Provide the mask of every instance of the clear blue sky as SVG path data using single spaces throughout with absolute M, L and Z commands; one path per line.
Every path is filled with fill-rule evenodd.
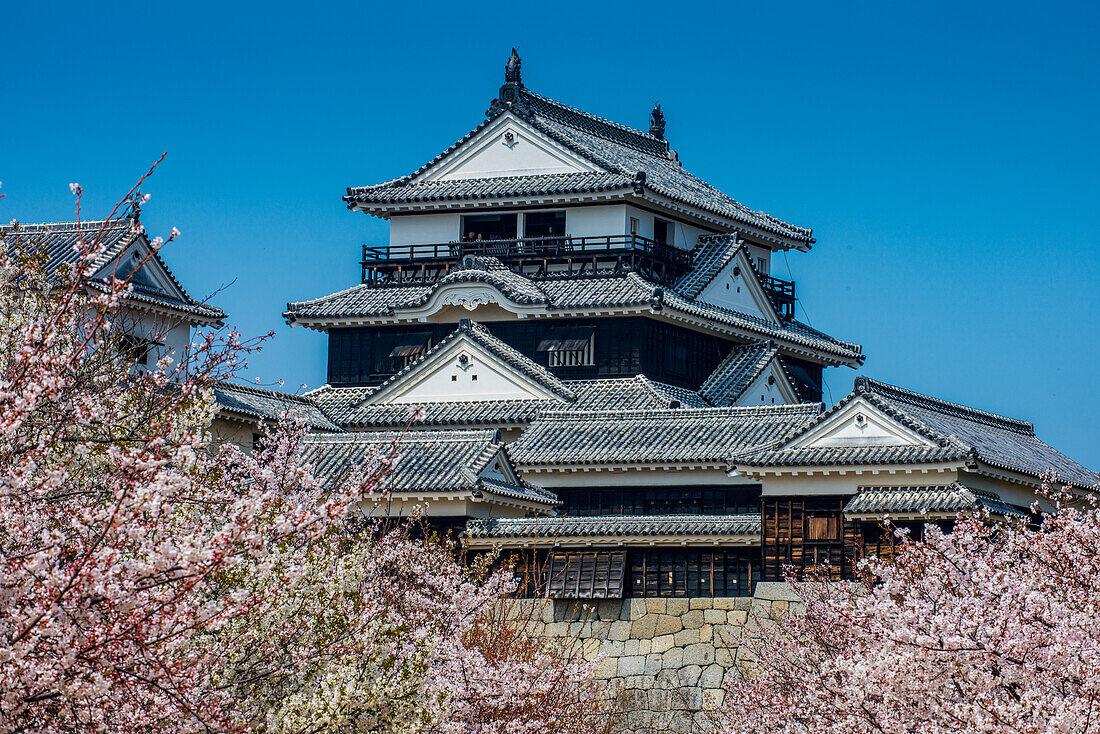
M 319 296 L 357 283 L 360 245 L 385 242 L 386 223 L 348 212 L 340 198 L 346 186 L 380 182 L 410 172 L 476 125 L 501 82 L 510 46 L 520 46 L 525 84 L 547 96 L 641 128 L 658 98 L 666 112 L 669 138 L 686 167 L 750 206 L 814 229 L 818 243 L 809 254 L 791 253 L 788 263 L 812 325 L 865 346 L 867 375 L 1035 423 L 1041 437 L 1092 468 L 1100 467 L 1096 427 L 1100 398 L 1095 371 L 1100 268 L 1097 204 L 1100 199 L 1100 9 L 1093 3 L 809 3 L 332 3 L 31 3 L 1 2 L 0 112 L 0 220 L 71 220 L 70 180 L 85 185 L 89 214 L 101 213 L 164 149 L 170 154 L 146 189 L 153 197 L 143 219 L 155 234 L 177 225 L 185 236 L 164 254 L 186 287 L 199 297 L 233 281 L 216 299 L 246 335 L 277 329 L 277 337 L 252 364 L 248 376 L 316 387 L 325 380 L 325 336 L 283 323 L 285 302 Z M 843 367 L 826 372 L 832 400 L 849 392 L 855 372 Z

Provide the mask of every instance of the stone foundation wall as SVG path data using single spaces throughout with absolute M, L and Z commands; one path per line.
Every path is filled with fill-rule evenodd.
M 540 617 L 545 634 L 576 639 L 586 659 L 601 657 L 596 674 L 616 697 L 621 709 L 616 734 L 665 734 L 706 731 L 713 720 L 712 711 L 723 704 L 726 683 L 752 656 L 741 640 L 751 634 L 757 619 L 778 617 L 800 611 L 802 605 L 786 583 L 758 583 L 753 597 L 632 599 L 583 603 L 561 601 L 531 602 L 542 607 L 528 610 Z

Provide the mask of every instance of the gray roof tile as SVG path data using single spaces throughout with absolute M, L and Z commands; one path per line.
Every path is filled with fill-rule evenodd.
M 893 514 L 918 514 L 933 517 L 950 517 L 962 512 L 978 512 L 987 511 L 996 515 L 1028 516 L 1027 510 L 1006 503 L 995 494 L 987 491 L 968 487 L 956 482 L 950 485 L 889 487 L 881 486 L 859 487 L 858 493 L 844 508 L 845 514 L 851 516 L 878 517 Z
M 778 353 L 778 349 L 773 342 L 760 342 L 733 347 L 731 351 L 706 379 L 699 390 L 699 394 L 714 405 L 732 405 L 768 366 Z
M 138 238 L 150 243 L 143 225 L 128 216 L 115 219 L 31 224 L 20 223 L 0 226 L 0 236 L 9 254 L 17 249 L 29 253 L 43 252 L 46 258 L 45 269 L 51 273 L 61 266 L 75 264 L 78 257 L 77 242 L 96 240 L 105 250 L 92 263 L 97 268 L 101 268 L 126 251 Z M 206 323 L 218 323 L 227 315 L 220 309 L 193 299 L 178 281 L 158 252 L 154 251 L 152 256 L 181 295 L 182 299 L 153 286 L 135 282 L 129 300 L 153 305 L 188 314 Z M 96 273 L 100 277 L 106 277 L 108 273 Z M 128 274 L 120 272 L 118 276 L 123 277 Z
M 614 536 L 702 535 L 741 535 L 752 536 L 760 534 L 760 514 L 744 514 L 738 515 L 592 516 L 588 517 L 552 517 L 473 520 L 466 525 L 467 538 L 489 538 L 498 539 L 521 538 L 564 538 Z
M 518 464 L 526 466 L 547 465 L 639 464 L 658 463 L 722 463 L 733 454 L 774 442 L 817 415 L 821 408 L 818 403 L 786 406 L 763 406 L 726 408 L 617 411 L 577 411 L 545 412 L 512 446 L 513 456 Z
M 453 431 L 398 431 L 308 435 L 302 449 L 302 458 L 313 465 L 315 474 L 329 483 L 353 467 L 368 464 L 378 455 L 397 458 L 394 468 L 379 484 L 378 492 L 469 492 L 472 496 L 485 492 L 503 496 L 518 497 L 549 506 L 557 503 L 556 496 L 521 479 L 518 484 L 509 484 L 493 478 L 482 478 L 478 475 L 498 456 L 510 464 L 508 453 L 497 430 L 457 430 Z
M 310 428 L 322 431 L 337 431 L 341 430 L 324 412 L 309 395 L 295 395 L 248 385 L 220 381 L 212 387 L 219 411 L 255 419 L 276 420 L 286 413 L 300 414 Z
M 1084 488 L 1097 486 L 1100 479 L 1095 473 L 1065 456 L 1038 438 L 1031 424 L 945 401 L 864 377 L 858 377 L 852 393 L 812 422 L 791 433 L 780 446 L 759 451 L 746 451 L 734 458 L 736 462 L 745 466 L 768 465 L 848 465 L 926 463 L 974 459 L 996 468 L 1015 471 L 1040 479 L 1049 471 L 1055 472 L 1058 480 Z M 806 449 L 791 449 L 783 447 L 860 396 L 902 424 L 932 441 L 933 445 L 810 448 Z
M 660 195 L 734 221 L 743 223 L 802 245 L 812 244 L 812 230 L 792 225 L 763 212 L 753 211 L 685 170 L 669 149 L 667 141 L 555 101 L 521 88 L 521 105 L 528 122 L 548 136 L 602 168 L 602 172 L 570 174 L 558 178 L 550 176 L 531 176 L 491 179 L 484 183 L 465 182 L 411 183 L 414 179 L 483 130 L 489 122 L 504 111 L 501 107 L 491 117 L 412 174 L 379 185 L 349 188 L 344 198 L 350 208 L 362 204 L 478 198 L 485 196 L 507 196 L 599 191 L 622 188 L 624 179 L 632 182 L 637 172 L 646 172 L 646 187 Z

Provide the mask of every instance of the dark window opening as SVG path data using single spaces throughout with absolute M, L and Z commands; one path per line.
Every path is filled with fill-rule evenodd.
M 153 347 L 156 343 L 147 339 L 127 334 L 120 337 L 119 346 L 120 352 L 127 360 L 139 365 L 148 366 Z
M 517 215 L 513 213 L 505 213 L 503 214 L 468 215 L 462 217 L 462 241 L 476 241 L 510 239 L 517 239 Z
M 524 214 L 524 236 L 528 238 L 561 236 L 565 235 L 566 214 L 563 210 L 554 212 L 530 212 Z
M 661 244 L 672 244 L 672 235 L 673 231 L 671 223 L 667 221 L 654 218 L 654 241 Z
M 594 365 L 593 344 L 594 326 L 562 326 L 551 328 L 538 344 L 537 351 L 546 353 L 548 367 L 590 366 Z
M 432 336 L 430 332 L 413 332 L 398 339 L 388 355 L 389 358 L 397 360 L 403 366 L 407 365 L 414 361 L 429 348 Z

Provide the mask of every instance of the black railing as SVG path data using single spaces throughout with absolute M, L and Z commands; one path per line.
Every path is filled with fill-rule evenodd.
M 786 318 L 793 318 L 796 299 L 794 282 L 780 279 L 765 275 L 760 275 L 760 281 L 775 308 Z
M 690 265 L 690 254 L 686 251 L 640 236 L 627 234 L 602 236 L 555 236 L 424 244 L 363 247 L 363 262 L 364 266 L 406 263 L 418 263 L 428 260 L 456 260 L 467 255 L 495 257 L 504 261 L 544 258 L 590 257 L 594 255 L 644 255 L 672 265 L 686 266 Z

